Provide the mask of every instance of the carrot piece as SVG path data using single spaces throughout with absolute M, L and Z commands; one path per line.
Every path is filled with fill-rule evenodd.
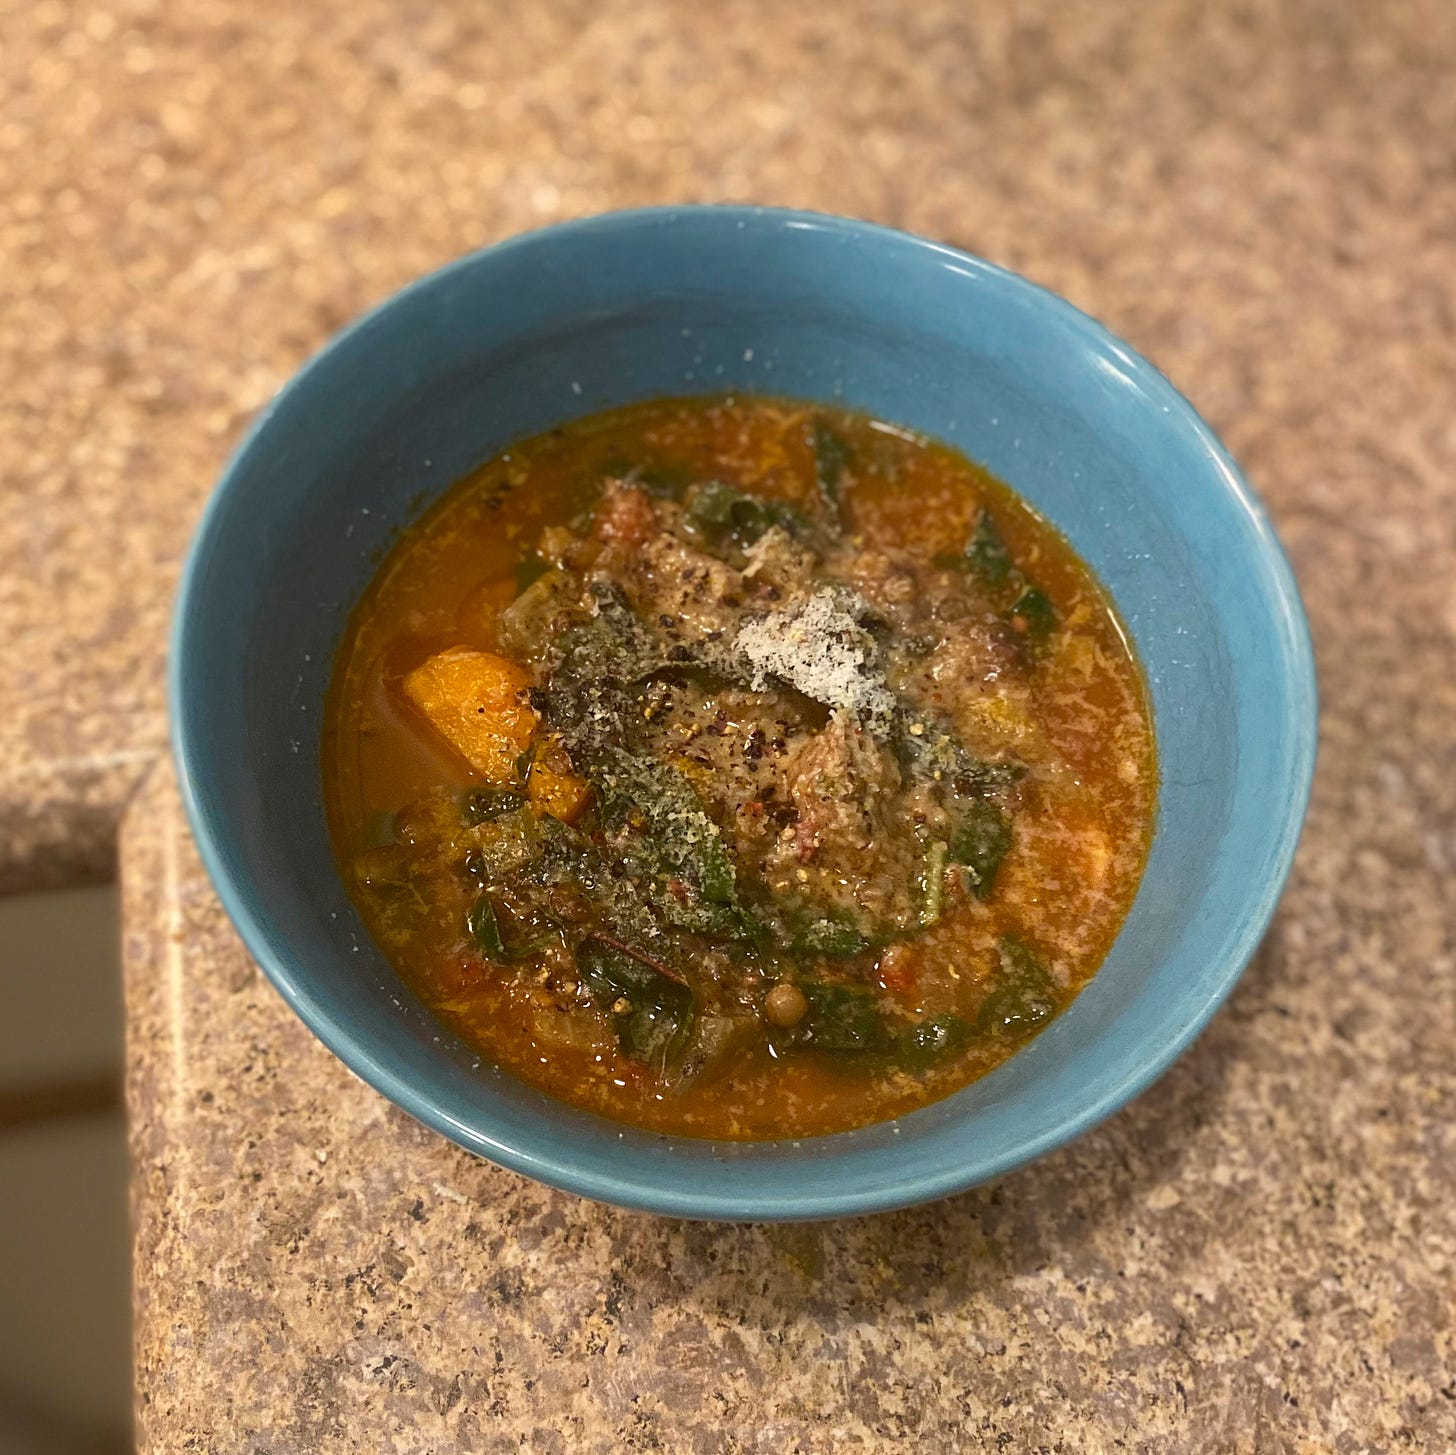
M 533 806 L 567 824 L 573 824 L 585 810 L 591 799 L 592 789 L 586 781 L 573 773 L 559 772 L 539 760 L 532 764 L 528 780 L 528 795 Z
M 525 698 L 532 679 L 520 666 L 493 654 L 458 646 L 434 656 L 408 674 L 403 681 L 403 693 L 431 726 L 489 782 L 506 785 L 518 781 L 517 761 L 528 746 L 537 728 L 538 717 Z

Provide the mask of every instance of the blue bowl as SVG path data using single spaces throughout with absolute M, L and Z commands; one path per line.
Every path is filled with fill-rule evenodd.
M 335 339 L 285 388 L 252 428 L 210 501 L 183 577 L 170 667 L 174 744 L 190 821 L 223 904 L 265 972 L 319 1038 L 382 1094 L 464 1147 L 556 1187 L 634 1208 L 702 1218 L 810 1219 L 880 1210 L 936 1198 L 990 1179 L 1068 1140 L 1137 1095 L 1182 1052 L 1228 993 L 1265 931 L 1290 867 L 1312 777 L 1317 702 L 1306 622 L 1289 568 L 1264 513 L 1215 436 L 1157 370 L 1085 315 L 1019 277 L 954 250 L 864 223 L 791 211 L 674 207 L 599 217 L 535 232 L 461 260 L 401 292 Z M 406 991 L 361 924 L 336 871 L 321 795 L 320 710 L 347 616 L 401 527 L 463 474 L 514 441 L 579 415 L 642 399 L 731 389 L 844 403 L 960 446 L 1062 528 L 1117 599 L 1152 687 L 1162 779 L 1158 824 L 1144 880 L 1124 928 L 1095 980 L 1047 1031 L 983 1081 L 897 1121 L 804 1141 L 747 1144 L 668 1139 L 577 1112 L 477 1059 Z

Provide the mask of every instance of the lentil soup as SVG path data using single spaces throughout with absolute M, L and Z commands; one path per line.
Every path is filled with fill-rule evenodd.
M 823 1134 L 893 1117 L 953 1092 L 1011 1055 L 1072 999 L 1101 963 L 1134 897 L 1150 841 L 1157 778 L 1147 694 L 1111 602 L 1062 537 L 1001 483 L 952 450 L 870 418 L 793 401 L 722 396 L 656 402 L 582 420 L 512 448 L 465 479 L 402 537 L 351 618 L 332 681 L 324 745 L 326 799 L 341 870 L 367 927 L 423 1001 L 483 1056 L 563 1101 L 673 1135 L 749 1139 Z

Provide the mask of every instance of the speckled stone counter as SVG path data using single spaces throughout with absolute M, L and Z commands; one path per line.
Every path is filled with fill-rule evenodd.
M 1309 828 L 1275 929 L 1231 1002 L 1184 1061 L 1137 1103 L 1070 1148 L 991 1187 L 916 1213 L 790 1231 L 681 1225 L 598 1209 L 475 1162 L 396 1113 L 315 1045 L 244 956 L 200 873 L 164 769 L 130 811 L 123 854 L 137 1234 L 139 1436 L 145 1451 L 861 1452 L 880 1449 L 1211 1452 L 1448 1451 L 1456 1447 L 1456 408 L 1456 12 L 1446 3 L 1104 6 L 690 4 L 684 0 L 428 5 L 35 0 L 6 11 L 0 151 L 0 365 L 6 376 L 0 474 L 27 508 L 0 513 L 0 880 L 104 870 L 112 818 L 162 739 L 163 622 L 181 548 L 209 482 L 251 411 L 338 323 L 425 268 L 529 224 L 657 200 L 756 199 L 870 216 L 958 242 L 1064 292 L 1156 358 L 1225 436 L 1272 507 L 1308 598 L 1323 681 L 1322 754 Z
M 1104 317 L 1171 370 L 1246 460 L 1290 531 L 1322 530 L 1343 486 L 1419 499 L 1451 460 L 1436 380 L 1450 368 L 1454 13 L 1445 0 L 1372 6 L 1303 0 L 1280 6 L 1175 0 L 1146 5 L 878 3 L 791 6 L 772 0 L 524 0 L 290 5 L 281 0 L 0 0 L 0 421 L 0 891 L 109 875 L 118 809 L 164 741 L 163 638 L 179 561 L 206 491 L 252 413 L 333 329 L 407 280 L 465 250 L 558 217 L 665 200 L 750 199 L 866 215 L 951 240 L 1023 270 Z
M 194 857 L 169 778 L 157 777 L 129 817 L 124 856 L 136 1184 L 138 1409 L 143 1450 L 239 1452 L 438 1451 L 611 1455 L 624 1451 L 810 1455 L 908 1448 L 929 1451 L 1353 1452 L 1456 1449 L 1452 1348 L 1453 1162 L 1449 928 L 1433 903 L 1422 912 L 1346 839 L 1349 828 L 1411 813 L 1399 758 L 1351 797 L 1325 784 L 1306 852 L 1277 927 L 1225 1011 L 1185 1059 L 1137 1103 L 1071 1147 L 988 1188 L 917 1211 L 826 1225 L 775 1228 L 690 1224 L 622 1213 L 551 1191 L 461 1153 L 355 1081 L 288 1012 L 237 943 Z M 1425 1008 L 1418 979 L 1442 971 L 1442 1000 Z

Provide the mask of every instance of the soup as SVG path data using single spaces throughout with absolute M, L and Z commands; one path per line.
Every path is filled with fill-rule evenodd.
M 873 419 L 794 401 L 724 396 L 656 402 L 586 419 L 514 447 L 464 480 L 400 539 L 353 615 L 334 671 L 325 737 L 326 798 L 342 874 L 368 929 L 423 1002 L 484 1057 L 556 1097 L 605 1116 L 675 1135 L 745 1139 L 823 1134 L 893 1117 L 951 1093 L 994 1067 L 1044 1027 L 1095 973 L 1133 900 L 1149 844 L 1157 781 L 1147 695 L 1111 602 L 1062 537 L 1005 486 L 952 450 Z

